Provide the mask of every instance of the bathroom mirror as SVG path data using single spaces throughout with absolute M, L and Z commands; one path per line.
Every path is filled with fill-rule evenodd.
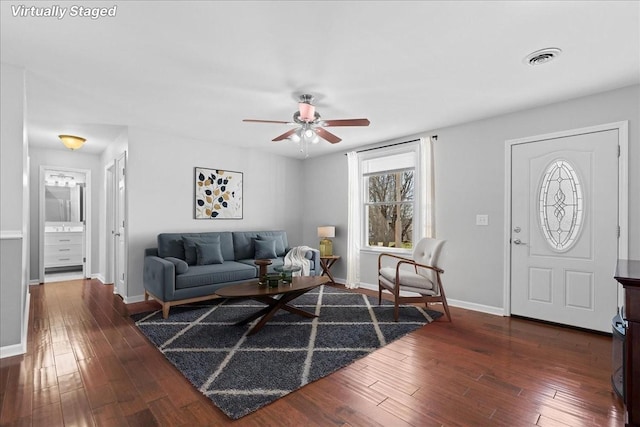
M 84 222 L 83 204 L 83 185 L 67 186 L 45 185 L 45 222 Z

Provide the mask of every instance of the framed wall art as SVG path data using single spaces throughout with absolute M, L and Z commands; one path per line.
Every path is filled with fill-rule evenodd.
M 213 169 L 194 167 L 194 174 L 195 199 L 194 210 L 194 219 L 243 219 L 243 173 L 219 169 Z

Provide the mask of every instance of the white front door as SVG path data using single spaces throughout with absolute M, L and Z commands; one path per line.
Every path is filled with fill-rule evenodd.
M 611 331 L 611 319 L 617 309 L 617 284 L 613 278 L 618 254 L 618 194 L 618 163 L 619 159 L 618 130 L 608 129 L 522 143 L 511 145 L 511 314 L 600 331 Z

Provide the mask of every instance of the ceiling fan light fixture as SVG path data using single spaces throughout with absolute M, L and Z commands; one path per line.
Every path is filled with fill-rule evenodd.
M 296 132 L 289 136 L 289 139 L 294 142 L 296 143 L 300 142 L 301 138 L 299 134 L 300 133 L 296 131 Z
M 299 96 L 298 105 L 298 110 L 293 113 L 293 120 L 289 122 L 285 121 L 250 119 L 243 119 L 243 122 L 266 123 L 272 123 L 292 125 L 297 125 L 297 127 L 283 133 L 271 140 L 275 142 L 284 140 L 288 140 L 297 144 L 301 152 L 308 158 L 308 146 L 311 144 L 317 144 L 322 139 L 332 144 L 339 143 L 342 139 L 325 129 L 325 127 L 340 126 L 368 126 L 370 123 L 367 118 L 323 120 L 313 104 L 314 98 L 311 94 L 303 94 Z
M 311 122 L 315 120 L 315 106 L 312 105 L 304 102 L 300 102 L 299 105 L 300 119 L 306 122 Z
M 86 141 L 86 139 L 78 136 L 71 135 L 67 135 L 63 134 L 64 135 L 58 135 L 64 146 L 73 151 L 78 149 L 82 147 Z

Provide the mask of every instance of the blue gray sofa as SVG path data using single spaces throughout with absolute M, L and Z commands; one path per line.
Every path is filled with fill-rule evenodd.
M 176 233 L 162 233 L 157 236 L 157 248 L 149 248 L 145 250 L 143 281 L 146 301 L 150 296 L 162 304 L 164 318 L 168 317 L 170 306 L 216 298 L 215 291 L 222 287 L 258 278 L 259 267 L 254 263 L 256 259 L 271 259 L 271 264 L 268 268 L 268 272 L 273 272 L 275 267 L 283 265 L 285 255 L 290 250 L 286 231 L 271 231 L 235 232 Z M 310 275 L 320 275 L 321 269 L 318 249 L 311 249 L 304 256 L 310 260 Z

